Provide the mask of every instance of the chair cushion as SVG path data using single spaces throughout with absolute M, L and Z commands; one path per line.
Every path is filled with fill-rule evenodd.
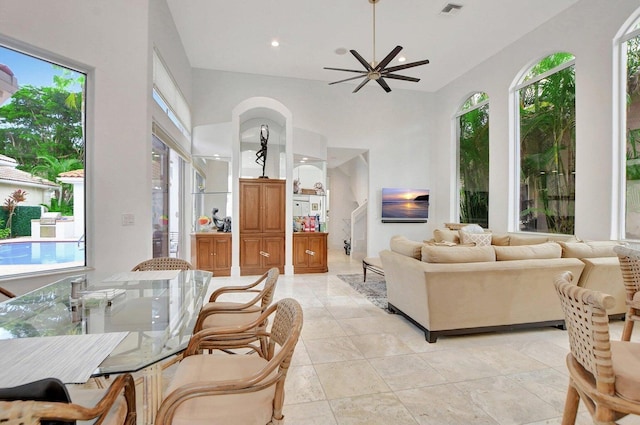
M 435 242 L 449 242 L 457 244 L 460 243 L 459 233 L 457 230 L 443 229 L 434 229 L 434 238 Z
M 561 258 L 562 250 L 559 244 L 554 242 L 545 242 L 545 243 L 534 245 L 508 246 L 494 246 L 497 261 L 521 260 L 526 259 L 544 259 Z
M 633 402 L 640 402 L 640 343 L 616 341 L 611 341 L 612 363 L 615 376 L 615 386 L 616 392 L 620 397 Z
M 261 313 L 260 307 L 256 306 L 248 309 L 241 313 L 217 313 L 207 316 L 203 322 L 203 329 L 219 327 L 230 327 L 244 325 L 250 323 L 259 317 Z M 212 305 L 228 308 L 236 307 L 237 310 L 243 303 L 227 302 L 216 302 L 218 301 L 205 304 L 204 309 Z
M 193 398 L 186 401 L 177 408 L 172 425 L 244 424 L 266 424 L 270 422 L 273 414 L 273 402 L 275 389 L 273 385 L 263 390 L 241 394 L 206 396 Z M 193 355 L 185 358 L 181 361 L 167 390 L 167 394 L 184 385 L 199 382 L 203 383 L 207 381 L 218 382 L 246 378 L 255 374 L 266 366 L 267 361 L 256 355 Z

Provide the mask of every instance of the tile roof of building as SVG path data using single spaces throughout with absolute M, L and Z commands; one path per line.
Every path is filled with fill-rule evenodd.
M 0 182 L 3 181 L 19 182 L 39 185 L 46 186 L 54 188 L 59 186 L 59 185 L 41 177 L 35 176 L 29 173 L 15 168 L 10 166 L 0 166 Z
M 78 170 L 74 170 L 65 172 L 59 174 L 58 177 L 75 178 L 84 178 L 84 169 L 76 169 Z

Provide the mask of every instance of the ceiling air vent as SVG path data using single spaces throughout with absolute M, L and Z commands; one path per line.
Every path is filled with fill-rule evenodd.
M 458 4 L 448 3 L 443 8 L 440 13 L 440 14 L 445 15 L 452 16 L 457 14 L 461 10 L 463 6 Z

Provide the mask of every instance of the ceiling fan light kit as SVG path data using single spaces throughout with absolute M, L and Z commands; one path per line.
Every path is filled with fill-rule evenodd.
M 419 78 L 405 76 L 393 73 L 394 72 L 422 65 L 428 64 L 429 60 L 418 61 L 399 65 L 387 68 L 387 66 L 399 53 L 402 49 L 402 46 L 396 46 L 380 63 L 376 62 L 375 53 L 376 46 L 375 43 L 375 5 L 381 0 L 368 0 L 373 6 L 373 59 L 371 63 L 367 62 L 356 50 L 349 50 L 352 55 L 358 60 L 365 70 L 356 70 L 340 68 L 324 67 L 324 69 L 356 73 L 360 75 L 329 83 L 329 85 L 350 81 L 360 78 L 363 78 L 362 82 L 354 89 L 353 93 L 357 92 L 365 85 L 372 80 L 376 81 L 387 93 L 391 91 L 391 89 L 384 79 L 386 78 L 414 82 L 420 81 Z

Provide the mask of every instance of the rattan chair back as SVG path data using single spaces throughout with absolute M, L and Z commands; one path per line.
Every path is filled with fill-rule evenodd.
M 182 259 L 170 257 L 159 257 L 143 261 L 135 266 L 131 271 L 145 271 L 168 270 L 192 270 L 193 266 L 187 261 Z
M 623 281 L 625 288 L 626 299 L 625 300 L 627 309 L 625 316 L 625 322 L 621 339 L 624 341 L 630 341 L 633 328 L 635 321 L 640 321 L 640 299 L 634 302 L 634 298 L 640 289 L 640 255 L 634 250 L 622 245 L 614 246 L 614 251 L 617 255 L 619 260 Z

